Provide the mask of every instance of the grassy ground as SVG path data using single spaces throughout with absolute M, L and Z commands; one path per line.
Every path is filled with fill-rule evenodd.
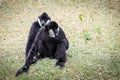
M 4 0 L 0 0 L 0 80 L 120 80 L 120 25 L 120 1 L 118 0 L 57 0 Z M 56 63 L 56 60 L 45 59 L 41 61 L 39 61 L 35 64 L 31 66 L 30 70 L 28 75 L 24 74 L 16 78 L 14 77 L 16 72 L 23 64 L 25 60 L 25 47 L 29 30 L 31 25 L 33 21 L 37 20 L 37 17 L 44 11 L 48 13 L 51 18 L 59 23 L 65 32 L 68 39 L 70 43 L 70 47 L 68 51 L 67 52 L 67 63 L 65 64 L 65 68 L 61 70 L 53 65 Z

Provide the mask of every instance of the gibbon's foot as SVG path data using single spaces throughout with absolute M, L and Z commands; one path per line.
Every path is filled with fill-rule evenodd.
M 64 69 L 64 64 L 66 63 L 62 62 L 59 62 L 59 60 L 56 64 L 56 66 L 59 66 L 61 70 L 63 67 Z
M 21 74 L 25 72 L 25 73 L 29 73 L 28 72 L 29 67 L 25 65 L 23 67 L 18 70 L 15 76 L 16 77 L 17 77 Z

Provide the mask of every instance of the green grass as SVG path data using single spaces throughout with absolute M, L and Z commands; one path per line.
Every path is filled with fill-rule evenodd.
M 118 0 L 111 1 L 107 0 L 101 0 L 103 1 L 95 0 L 97 1 L 91 0 L 57 0 L 59 1 L 53 0 L 19 0 L 20 1 L 12 0 L 0 0 L 0 80 L 119 80 L 120 78 L 120 53 L 119 55 L 120 49 L 120 19 L 119 21 L 120 14 L 119 9 L 120 11 L 119 3 L 120 5 L 120 1 Z M 67 54 L 67 61 L 65 65 L 65 68 L 61 70 L 59 67 L 55 67 L 56 60 L 52 59 L 53 60 L 46 58 L 40 61 L 40 60 L 35 64 L 30 67 L 30 69 L 29 74 L 23 74 L 16 78 L 15 79 L 15 74 L 18 69 L 24 64 L 25 60 L 25 47 L 30 27 L 33 21 L 37 20 L 37 18 L 43 11 L 47 12 L 52 19 L 58 22 L 65 32 L 68 39 L 70 43 L 70 47 L 66 54 Z

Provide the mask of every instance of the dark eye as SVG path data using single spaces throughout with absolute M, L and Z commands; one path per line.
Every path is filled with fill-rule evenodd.
M 45 26 L 46 30 L 49 30 L 50 29 L 47 25 Z
M 49 28 L 48 26 L 47 30 L 51 29 Z

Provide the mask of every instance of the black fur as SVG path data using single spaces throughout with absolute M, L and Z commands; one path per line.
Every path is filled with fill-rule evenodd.
M 46 57 L 53 58 L 57 59 L 56 66 L 60 66 L 60 68 L 64 67 L 64 65 L 66 61 L 66 51 L 69 47 L 69 43 L 67 39 L 63 30 L 58 25 L 55 21 L 52 21 L 48 23 L 45 25 L 46 26 L 40 29 L 39 30 L 31 47 L 29 51 L 28 55 L 26 59 L 25 65 L 17 71 L 16 76 L 16 77 L 22 73 L 24 72 L 28 72 L 30 65 L 34 63 L 39 59 L 42 59 Z M 49 30 L 51 29 L 53 30 L 55 34 L 57 33 L 57 29 L 59 28 L 59 32 L 58 35 L 55 35 L 55 37 L 50 37 L 49 34 Z
M 26 58 L 27 56 L 32 44 L 33 44 L 35 37 L 40 28 L 45 25 L 48 20 L 51 20 L 47 13 L 46 14 L 45 12 L 41 14 L 38 18 L 40 19 L 41 23 L 42 26 L 39 25 L 38 21 L 36 21 L 32 24 L 29 34 L 27 43 L 26 48 Z
M 46 57 L 50 57 L 50 58 L 52 57 L 58 59 L 58 65 L 60 62 L 64 62 L 62 63 L 66 62 L 66 55 L 65 53 L 68 48 L 69 48 L 69 44 L 64 32 L 61 28 L 60 28 L 56 22 L 53 21 L 49 22 L 49 23 L 45 25 L 45 28 L 41 28 L 37 34 L 37 35 L 31 48 L 29 52 L 29 54 L 27 58 L 27 60 L 33 60 L 33 56 L 39 55 L 36 57 L 42 58 Z M 54 37 L 49 37 L 49 33 L 48 30 L 50 29 L 52 29 L 55 33 L 56 31 L 58 27 L 59 27 L 59 33 L 58 35 L 53 38 Z M 61 64 L 58 66 L 63 67 L 64 65 L 65 64 L 61 65 Z M 40 54 L 37 53 L 39 52 Z M 49 26 L 49 29 L 48 28 Z

